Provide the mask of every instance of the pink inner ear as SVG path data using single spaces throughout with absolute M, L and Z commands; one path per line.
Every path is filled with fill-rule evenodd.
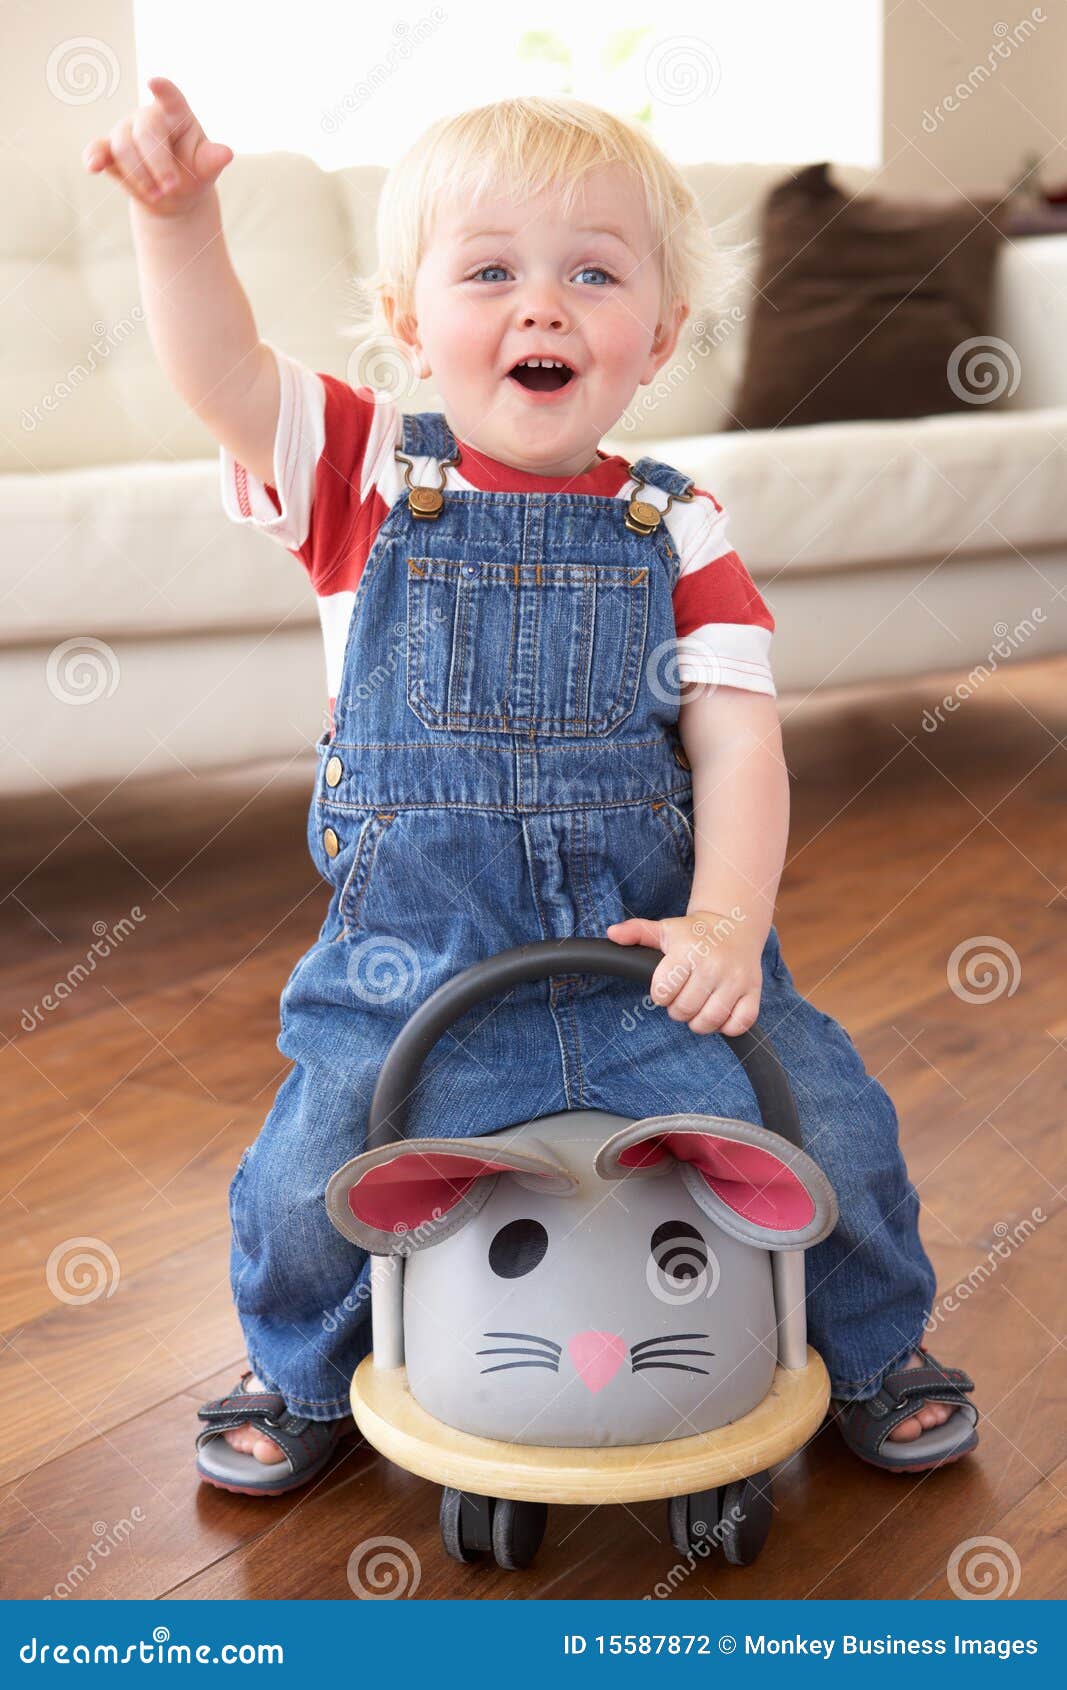
M 477 1180 L 489 1174 L 508 1170 L 508 1164 L 483 1161 L 442 1150 L 438 1152 L 414 1152 L 371 1166 L 350 1189 L 348 1195 L 349 1208 L 357 1219 L 382 1231 L 392 1231 L 399 1225 L 410 1228 L 448 1212 Z
M 734 1212 L 758 1225 L 780 1231 L 794 1231 L 809 1224 L 815 1213 L 815 1205 L 798 1177 L 772 1153 L 760 1147 L 698 1133 L 681 1132 L 658 1135 L 622 1151 L 619 1158 L 621 1166 L 636 1167 L 657 1163 L 665 1153 L 696 1166 L 714 1193 Z

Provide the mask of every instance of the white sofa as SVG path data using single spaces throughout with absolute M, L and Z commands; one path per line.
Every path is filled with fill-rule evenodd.
M 3 601 L 0 784 L 8 793 L 132 779 L 167 770 L 297 758 L 321 732 L 327 691 L 315 601 L 301 566 L 274 542 L 228 522 L 221 510 L 218 453 L 211 439 L 171 392 L 155 362 L 139 303 L 126 200 L 110 180 L 85 176 L 76 157 L 47 190 L 11 162 L 0 167 L 6 234 L 1 237 Z M 742 434 L 722 431 L 748 325 L 743 296 L 688 343 L 605 444 L 632 457 L 653 454 L 684 468 L 727 505 L 735 544 L 777 618 L 771 658 L 780 695 L 971 667 L 988 660 L 999 634 L 1022 625 L 1012 662 L 1062 652 L 1067 626 L 1057 594 L 1067 588 L 1067 237 L 1037 237 L 1007 245 L 1000 265 L 995 330 L 1017 354 L 1021 380 L 1009 399 L 919 421 L 827 425 Z M 383 172 L 373 167 L 326 173 L 301 155 L 241 156 L 220 179 L 228 243 L 264 337 L 316 368 L 345 377 L 351 355 L 351 278 L 372 264 L 374 207 Z M 740 240 L 754 235 L 759 201 L 782 167 L 699 165 L 690 171 L 709 219 Z M 438 408 L 428 387 L 411 408 Z M 863 172 L 840 173 L 859 188 Z

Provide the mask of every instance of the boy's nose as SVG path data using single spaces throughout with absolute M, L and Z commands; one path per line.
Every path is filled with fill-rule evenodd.
M 566 327 L 566 321 L 561 308 L 555 307 L 547 307 L 543 309 L 529 308 L 521 315 L 521 326 L 525 328 L 540 327 L 560 331 Z
M 574 1335 L 568 1342 L 568 1353 L 583 1382 L 591 1392 L 595 1393 L 605 1386 L 616 1374 L 627 1354 L 627 1346 L 620 1335 L 590 1330 Z
M 521 298 L 516 300 L 516 320 L 519 327 L 526 328 L 538 328 L 559 331 L 568 329 L 571 325 L 566 303 L 557 285 L 547 278 L 537 279 L 531 277 L 527 279 Z

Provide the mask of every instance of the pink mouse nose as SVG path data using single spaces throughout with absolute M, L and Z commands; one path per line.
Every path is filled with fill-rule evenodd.
M 569 1355 L 585 1385 L 593 1394 L 603 1388 L 615 1375 L 626 1357 L 627 1347 L 620 1335 L 590 1330 L 572 1336 L 567 1346 Z

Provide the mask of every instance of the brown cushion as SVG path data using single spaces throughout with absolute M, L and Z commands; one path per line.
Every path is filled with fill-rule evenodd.
M 763 212 L 758 280 L 744 371 L 734 406 L 733 428 L 755 429 L 842 420 L 902 418 L 960 409 L 968 404 L 964 382 L 949 383 L 949 360 L 961 342 L 990 332 L 993 270 L 1009 212 L 994 201 L 911 202 L 866 194 L 849 197 L 830 180 L 826 163 L 809 166 L 770 191 Z

